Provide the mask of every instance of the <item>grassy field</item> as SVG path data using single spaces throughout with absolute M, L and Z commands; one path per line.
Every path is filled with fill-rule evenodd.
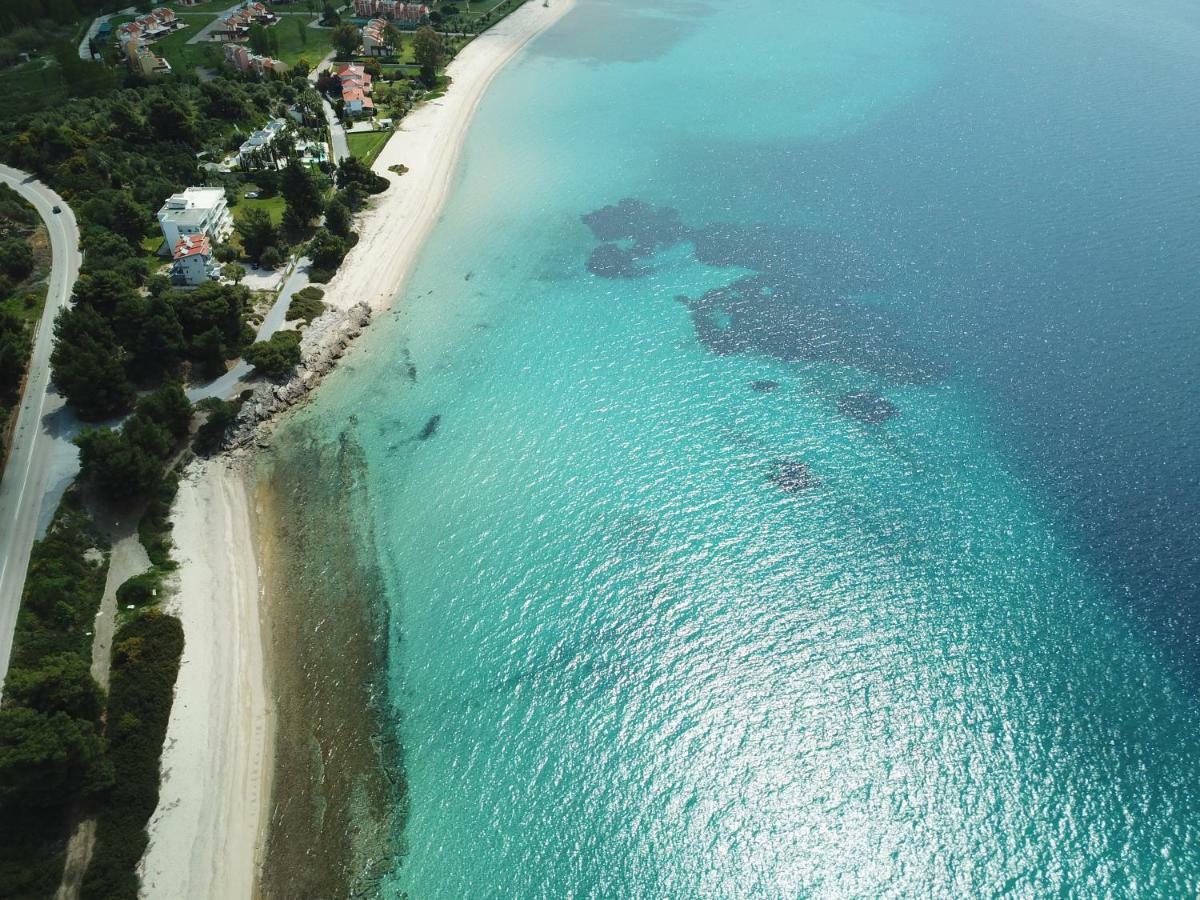
M 273 222 L 277 225 L 282 222 L 285 206 L 284 198 L 280 195 L 268 198 L 248 199 L 244 196 L 246 192 L 254 192 L 259 187 L 251 182 L 241 186 L 238 203 L 230 209 L 236 223 L 252 209 L 262 209 L 269 213 Z
M 332 29 L 308 27 L 309 18 L 302 16 L 285 15 L 281 17 L 281 21 L 270 29 L 279 39 L 278 58 L 290 66 L 294 66 L 303 56 L 313 66 L 332 50 Z M 297 22 L 303 23 L 303 29 L 297 29 Z
M 189 24 L 182 28 L 176 30 L 166 37 L 149 45 L 152 50 L 171 64 L 172 68 L 181 72 L 193 69 L 197 66 L 216 67 L 223 62 L 223 50 L 219 44 L 208 42 L 192 44 L 186 43 L 210 21 L 196 16 L 196 18 L 186 20 Z
M 368 166 L 372 165 L 394 132 L 390 130 L 355 133 L 348 133 L 346 137 L 351 154 Z

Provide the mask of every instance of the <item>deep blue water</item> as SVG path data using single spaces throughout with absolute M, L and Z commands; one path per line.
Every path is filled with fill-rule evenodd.
M 1200 657 L 1196 385 L 1200 360 L 1200 8 L 1175 0 L 1017 0 L 995 3 L 804 0 L 795 4 L 579 0 L 579 6 L 498 78 L 474 124 L 453 198 L 404 295 L 291 427 L 295 440 L 356 441 L 367 462 L 362 522 L 376 542 L 394 628 L 390 678 L 410 795 L 404 855 L 388 891 L 413 897 L 709 897 L 979 895 L 1183 896 L 1200 888 Z

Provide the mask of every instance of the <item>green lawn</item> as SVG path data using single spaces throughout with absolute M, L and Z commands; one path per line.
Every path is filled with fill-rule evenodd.
M 279 23 L 271 27 L 270 31 L 277 36 L 279 43 L 277 57 L 290 66 L 294 66 L 303 56 L 313 66 L 332 50 L 332 30 L 323 28 L 309 28 L 307 17 L 284 15 Z M 304 24 L 303 31 L 295 26 L 298 21 Z
M 210 21 L 197 17 L 184 27 L 176 30 L 166 37 L 149 45 L 152 50 L 171 64 L 172 68 L 182 73 L 198 66 L 215 67 L 223 62 L 223 51 L 220 44 L 205 41 L 193 44 L 186 43 Z
M 245 199 L 244 194 L 248 191 L 254 192 L 256 185 L 246 184 L 241 188 L 237 205 L 232 207 L 232 214 L 236 223 L 252 209 L 262 209 L 267 211 L 276 225 L 282 222 L 285 206 L 284 198 L 280 194 L 270 198 L 250 199 Z
M 348 133 L 346 137 L 351 154 L 368 166 L 372 165 L 394 132 L 390 130 L 355 133 Z

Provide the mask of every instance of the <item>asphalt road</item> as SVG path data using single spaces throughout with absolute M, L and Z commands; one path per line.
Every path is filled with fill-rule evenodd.
M 80 268 L 79 233 L 73 212 L 60 196 L 25 173 L 0 164 L 0 178 L 32 204 L 46 224 L 52 247 L 52 261 L 46 305 L 35 338 L 29 374 L 18 414 L 9 457 L 0 485 L 0 687 L 3 674 L 7 672 L 16 620 L 32 546 L 59 496 L 78 470 L 77 454 L 70 440 L 76 423 L 65 411 L 63 398 L 50 388 L 50 359 L 53 325 L 57 313 L 68 304 Z M 53 213 L 53 206 L 60 206 L 61 213 Z
M 321 99 L 326 119 L 330 130 L 332 147 L 332 161 L 336 164 L 350 156 L 345 129 L 339 120 L 333 107 L 326 97 L 322 94 Z M 315 86 L 321 71 L 333 61 L 335 53 L 331 52 L 312 68 L 307 79 Z

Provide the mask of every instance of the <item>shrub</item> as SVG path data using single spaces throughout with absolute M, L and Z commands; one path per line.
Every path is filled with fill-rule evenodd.
M 148 572 L 140 575 L 132 576 L 119 586 L 116 593 L 116 599 L 123 606 L 132 605 L 140 607 L 154 602 L 157 598 L 157 594 L 160 587 L 160 579 L 158 574 L 154 572 Z
M 326 307 L 322 300 L 323 292 L 319 288 L 307 287 L 294 294 L 286 314 L 287 321 L 302 320 L 308 324 L 323 313 Z
M 207 418 L 197 431 L 194 446 L 196 452 L 203 455 L 209 455 L 219 450 L 226 431 L 235 419 L 244 401 L 241 397 L 234 401 L 227 401 L 216 398 L 207 398 L 196 405 L 207 414 Z
M 271 336 L 269 340 L 256 343 L 245 351 L 244 357 L 259 373 L 269 378 L 279 378 L 289 373 L 300 360 L 299 333 L 294 331 L 280 331 Z

